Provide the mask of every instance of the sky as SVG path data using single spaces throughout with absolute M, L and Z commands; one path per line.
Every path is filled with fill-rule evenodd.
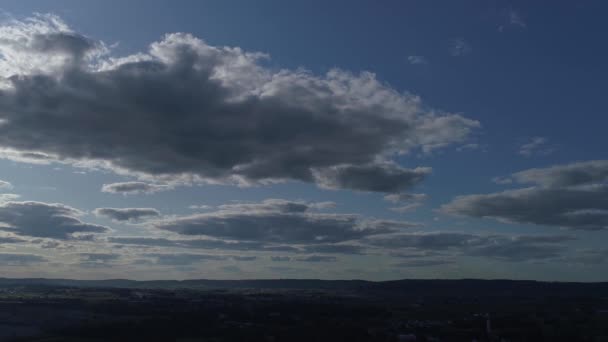
M 608 281 L 608 139 L 603 80 L 608 74 L 605 15 L 608 5 L 601 1 L 300 1 L 61 1 L 5 0 L 0 5 L 0 269 L 5 277 L 176 279 L 318 278 L 383 280 L 409 278 L 531 279 L 557 281 Z

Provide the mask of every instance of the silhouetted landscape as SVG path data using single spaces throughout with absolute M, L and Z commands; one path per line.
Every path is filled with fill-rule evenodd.
M 0 279 L 0 328 L 2 341 L 104 341 L 109 340 L 178 341 L 608 341 L 608 283 L 569 283 L 501 280 L 401 280 L 384 282 L 305 280 L 210 280 L 154 281 L 109 280 L 91 281 L 60 279 Z

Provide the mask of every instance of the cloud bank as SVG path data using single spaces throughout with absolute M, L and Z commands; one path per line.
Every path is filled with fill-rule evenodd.
M 492 218 L 507 222 L 542 225 L 584 230 L 602 230 L 608 228 L 608 185 L 606 181 L 608 177 L 608 160 L 597 160 L 526 170 L 511 175 L 511 179 L 519 183 L 531 184 L 535 186 L 489 194 L 464 195 L 456 198 L 451 202 L 442 206 L 441 210 L 446 213 L 476 217 L 483 217 Z

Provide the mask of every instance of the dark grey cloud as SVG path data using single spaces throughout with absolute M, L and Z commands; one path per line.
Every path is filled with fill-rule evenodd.
M 301 251 L 296 247 L 284 245 L 271 245 L 260 242 L 246 241 L 227 241 L 215 239 L 175 239 L 161 238 L 139 237 L 108 237 L 107 240 L 110 243 L 124 245 L 132 245 L 144 247 L 168 247 L 187 248 L 200 249 L 223 250 L 248 251 L 272 251 L 295 252 Z
M 320 244 L 316 245 L 302 246 L 302 251 L 305 253 L 315 253 L 338 254 L 364 254 L 365 247 L 360 245 L 342 244 Z
M 271 261 L 278 262 L 283 262 L 290 261 L 293 259 L 289 256 L 272 256 L 270 257 Z
M 608 249 L 589 249 L 579 250 L 572 255 L 564 257 L 560 261 L 572 264 L 576 264 L 580 265 L 589 266 L 605 264 L 608 264 Z
M 109 228 L 102 226 L 83 222 L 76 217 L 83 214 L 76 209 L 60 204 L 51 204 L 39 202 L 27 201 L 29 202 L 10 202 L 0 203 L 0 229 L 18 235 L 36 237 L 62 239 L 67 239 L 74 238 L 74 234 L 85 233 L 101 233 L 109 231 Z
M 451 202 L 442 206 L 441 210 L 446 213 L 483 218 L 492 218 L 507 222 L 562 227 L 573 229 L 592 230 L 598 230 L 608 228 L 608 186 L 602 185 L 597 187 L 579 188 L 528 188 L 481 195 L 469 195 L 457 197 Z
M 478 235 L 463 233 L 441 232 L 434 232 L 426 233 L 416 232 L 414 233 L 406 233 L 386 235 L 367 238 L 365 242 L 371 245 L 388 248 L 414 248 L 430 250 L 442 250 L 457 247 L 463 248 L 472 245 L 476 245 L 484 242 L 485 238 Z
M 227 272 L 236 273 L 242 273 L 242 271 L 238 266 L 234 265 L 224 265 L 226 266 L 221 266 L 220 269 Z
M 11 236 L 0 236 L 0 244 L 4 244 L 21 243 L 29 241 L 17 237 Z
M 428 195 L 421 193 L 394 193 L 396 194 L 391 194 L 384 196 L 384 200 L 394 203 L 405 203 L 420 202 L 426 200 L 428 197 Z
M 463 233 L 441 232 L 394 234 L 381 237 L 374 237 L 367 239 L 368 244 L 394 250 L 388 255 L 403 259 L 424 260 L 432 260 L 427 257 L 444 257 L 448 255 L 462 255 L 489 258 L 504 261 L 526 261 L 558 258 L 566 253 L 567 249 L 564 243 L 575 240 L 575 237 L 567 235 L 523 235 L 517 236 L 495 235 L 483 235 Z
M 414 95 L 397 91 L 380 82 L 370 73 L 353 74 L 342 70 L 333 70 L 322 76 L 299 70 L 279 70 L 262 66 L 263 54 L 245 52 L 238 48 L 214 47 L 188 34 L 169 34 L 151 45 L 147 52 L 120 58 L 103 57 L 104 45 L 70 31 L 57 17 L 39 17 L 35 25 L 20 23 L 4 29 L 5 37 L 0 43 L 5 87 L 0 93 L 0 147 L 13 153 L 41 153 L 62 162 L 109 168 L 117 172 L 174 181 L 238 183 L 245 184 L 287 180 L 318 182 L 324 186 L 370 191 L 392 191 L 405 189 L 416 184 L 428 173 L 425 168 L 407 169 L 391 165 L 386 161 L 393 153 L 421 149 L 426 152 L 466 140 L 471 131 L 479 127 L 479 123 L 459 115 L 429 109 Z
M 522 183 L 535 185 L 531 187 L 495 193 L 468 195 L 456 197 L 453 201 L 442 206 L 441 210 L 446 213 L 476 217 L 486 217 L 508 222 L 533 224 L 587 230 L 600 230 L 608 227 L 608 165 L 608 161 L 602 160 L 595 160 L 543 168 L 531 169 L 515 173 L 508 179 Z
M 109 218 L 115 221 L 138 221 L 145 218 L 156 217 L 160 216 L 160 212 L 153 208 L 98 208 L 93 211 L 93 213 L 98 216 L 104 216 Z
M 367 236 L 385 233 L 393 231 L 397 228 L 412 227 L 411 223 L 395 221 L 362 219 L 359 215 L 349 214 L 330 214 L 314 212 L 318 204 L 280 200 L 267 200 L 257 204 L 238 204 L 221 206 L 219 211 L 166 219 L 153 222 L 152 226 L 158 229 L 169 231 L 184 235 L 202 235 L 222 239 L 265 242 L 266 243 L 315 244 L 332 243 L 357 239 Z
M 304 257 L 294 258 L 291 260 L 302 262 L 336 262 L 337 260 L 338 259 L 334 256 L 316 255 L 312 255 Z
M 324 244 L 302 245 L 272 245 L 261 242 L 247 241 L 228 241 L 213 239 L 174 239 L 160 238 L 138 237 L 108 237 L 107 241 L 113 244 L 141 246 L 142 247 L 168 247 L 183 248 L 204 249 L 234 251 L 276 252 L 302 253 L 347 254 L 364 254 L 367 246 L 347 244 Z
M 557 188 L 558 187 L 569 187 L 588 184 L 601 183 L 608 181 L 608 160 L 593 160 L 591 161 L 580 162 L 563 165 L 559 165 L 546 168 L 536 168 L 523 171 L 513 174 L 512 178 L 521 183 L 536 184 L 545 187 Z
M 570 236 L 522 236 L 507 238 L 498 236 L 490 238 L 487 244 L 475 246 L 466 251 L 466 254 L 472 256 L 480 256 L 505 261 L 515 262 L 533 260 L 541 260 L 557 258 L 563 255 L 566 251 L 566 247 L 560 242 L 566 242 L 576 239 Z
M 148 194 L 157 192 L 162 191 L 168 190 L 172 187 L 165 185 L 161 185 L 143 182 L 132 181 L 130 182 L 121 182 L 106 184 L 102 185 L 102 192 L 110 193 L 127 195 L 140 194 Z
M 35 264 L 43 263 L 49 261 L 45 257 L 38 255 L 32 254 L 10 253 L 0 253 L 0 265 L 5 266 L 25 266 Z
M 421 167 L 414 169 L 409 169 L 403 168 L 391 163 L 377 164 L 357 165 L 340 165 L 314 171 L 314 176 L 318 185 L 324 188 L 335 189 L 346 189 L 366 191 L 392 193 L 406 190 L 422 182 L 431 172 L 431 168 L 425 168 Z
M 411 260 L 404 261 L 397 263 L 391 264 L 392 267 L 402 268 L 417 267 L 428 267 L 452 264 L 456 263 L 452 260 L 429 259 L 415 259 Z
M 231 256 L 232 259 L 236 261 L 252 261 L 257 260 L 257 256 Z

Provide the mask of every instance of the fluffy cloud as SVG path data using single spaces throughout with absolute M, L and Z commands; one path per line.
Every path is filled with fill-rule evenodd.
M 486 217 L 508 222 L 532 224 L 562 227 L 573 229 L 594 230 L 604 229 L 608 227 L 608 185 L 604 184 L 608 176 L 608 161 L 590 161 L 539 169 L 531 169 L 513 174 L 511 178 L 521 183 L 532 183 L 537 186 L 527 188 L 505 191 L 497 193 L 460 196 L 440 208 L 443 212 L 474 217 Z
M 150 183 L 131 181 L 133 182 L 121 182 L 106 184 L 102 185 L 102 192 L 110 193 L 127 195 L 140 194 L 148 194 L 168 190 L 172 187 L 165 185 L 152 184 Z
M 235 48 L 211 46 L 189 34 L 169 34 L 151 45 L 146 52 L 120 58 L 110 58 L 104 44 L 75 33 L 56 17 L 40 16 L 23 22 L 13 22 L 1 28 L 0 63 L 4 68 L 3 88 L 0 93 L 0 147 L 19 154 L 33 153 L 67 163 L 110 168 L 117 171 L 156 179 L 249 184 L 291 180 L 314 182 L 330 187 L 343 186 L 359 190 L 390 191 L 411 187 L 427 174 L 426 169 L 408 169 L 387 165 L 391 155 L 421 149 L 426 152 L 466 140 L 470 132 L 480 126 L 478 122 L 459 115 L 430 110 L 414 95 L 399 92 L 380 82 L 370 73 L 353 74 L 338 69 L 319 76 L 302 70 L 277 70 L 263 66 L 260 60 L 268 56 Z
M 98 216 L 104 216 L 109 218 L 115 221 L 129 221 L 133 222 L 138 221 L 145 218 L 155 217 L 160 216 L 160 212 L 153 208 L 98 208 L 93 211 L 93 213 Z
M 3 193 L 5 194 L 0 194 L 0 204 L 4 202 L 8 202 L 13 201 L 19 198 L 20 196 L 17 194 Z
M 76 217 L 82 214 L 79 210 L 60 204 L 52 204 L 28 201 L 29 202 L 10 202 L 0 203 L 0 230 L 8 231 L 16 235 L 47 238 L 64 239 L 74 238 L 74 234 L 83 233 L 102 233 L 110 230 L 106 227 L 82 222 Z
M 223 239 L 254 241 L 272 243 L 318 244 L 339 242 L 358 239 L 367 236 L 391 232 L 398 228 L 410 227 L 413 225 L 406 222 L 364 219 L 354 214 L 330 214 L 315 212 L 320 203 L 308 203 L 273 199 L 257 203 L 232 204 L 220 206 L 219 211 L 160 220 L 151 224 L 156 228 L 184 235 L 201 235 Z

